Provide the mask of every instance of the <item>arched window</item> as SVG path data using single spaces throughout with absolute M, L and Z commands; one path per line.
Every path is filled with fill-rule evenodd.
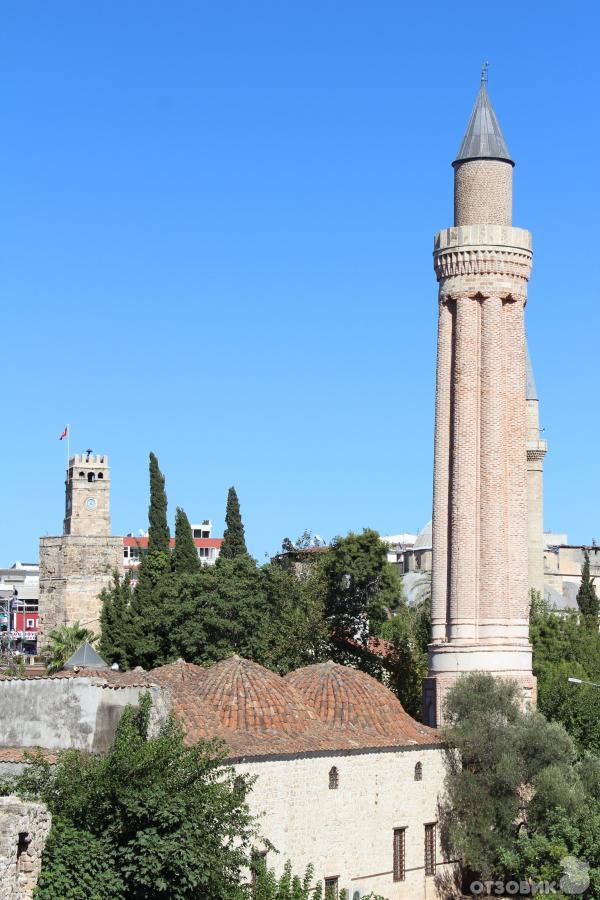
M 103 473 L 101 472 L 99 473 L 98 474 L 98 479 L 103 479 Z
M 414 769 L 414 780 L 417 781 L 421 781 L 422 779 L 422 775 L 423 771 L 422 764 L 421 762 L 417 762 Z
M 89 472 L 87 478 L 88 476 L 88 482 L 95 482 L 95 473 L 91 472 Z
M 82 471 L 80 471 L 79 474 L 79 478 L 85 478 L 85 473 Z
M 339 783 L 339 773 L 337 767 L 333 766 L 329 772 L 329 789 L 334 790 L 338 789 Z

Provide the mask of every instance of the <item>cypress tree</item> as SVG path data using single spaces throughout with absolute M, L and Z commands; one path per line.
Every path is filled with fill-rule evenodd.
M 192 530 L 188 518 L 183 508 L 177 507 L 175 521 L 175 548 L 171 557 L 173 571 L 177 574 L 181 574 L 188 573 L 192 574 L 198 572 L 200 565 L 196 546 L 195 545 Z
M 155 591 L 159 581 L 170 570 L 170 534 L 167 522 L 167 500 L 164 477 L 160 470 L 157 458 L 154 453 L 150 453 L 149 460 L 150 488 L 148 554 L 142 557 L 138 572 L 137 582 L 132 597 L 130 607 L 130 628 L 128 628 L 126 654 L 130 666 L 140 665 L 146 668 L 152 667 L 160 657 L 161 649 L 161 638 L 159 623 L 162 610 Z
M 582 567 L 582 578 L 580 587 L 577 596 L 577 601 L 580 611 L 586 620 L 597 625 L 598 617 L 600 609 L 600 602 L 597 596 L 594 584 L 593 579 L 590 575 L 590 566 L 589 553 L 586 548 L 584 551 L 584 561 Z
M 128 652 L 130 640 L 131 616 L 130 606 L 132 597 L 131 582 L 131 574 L 129 571 L 123 579 L 115 572 L 113 587 L 109 590 L 104 590 L 100 596 L 103 602 L 100 621 L 101 625 L 101 637 L 99 647 L 99 652 L 107 662 L 112 663 L 116 662 L 122 670 L 128 668 Z
M 220 556 L 224 558 L 231 559 L 247 553 L 244 532 L 244 528 L 240 512 L 239 502 L 235 488 L 233 486 L 229 488 L 227 502 L 225 520 L 226 524 Z
M 149 456 L 150 491 L 149 518 L 149 531 L 148 550 L 149 554 L 162 551 L 169 552 L 170 542 L 170 534 L 167 519 L 167 498 L 165 488 L 165 479 L 159 467 L 157 457 L 151 452 Z

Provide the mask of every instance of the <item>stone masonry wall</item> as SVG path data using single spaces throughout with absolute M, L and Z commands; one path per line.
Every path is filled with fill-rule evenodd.
M 15 796 L 0 797 L 0 900 L 31 900 L 41 869 L 41 856 L 51 825 L 51 814 L 42 803 L 26 802 Z
M 338 876 L 339 890 L 346 889 L 352 899 L 355 890 L 380 893 L 389 900 L 430 900 L 451 895 L 439 887 L 438 880 L 452 875 L 453 866 L 443 863 L 438 830 L 437 877 L 424 875 L 424 824 L 436 822 L 438 817 L 438 797 L 442 790 L 444 777 L 443 750 L 414 747 L 382 751 L 326 755 L 236 763 L 237 772 L 258 776 L 248 800 L 252 813 L 258 815 L 260 831 L 275 847 L 278 853 L 268 852 L 267 865 L 281 874 L 286 861 L 291 860 L 294 872 L 302 874 L 310 863 L 314 866 L 316 880 Z M 406 879 L 401 882 L 393 882 L 393 829 L 406 827 Z M 336 790 L 329 789 L 329 771 L 333 765 L 338 769 L 339 785 Z M 422 781 L 415 781 L 415 764 L 422 763 Z
M 55 537 L 44 537 L 40 539 L 40 646 L 44 645 L 51 630 L 59 625 L 72 623 L 77 620 L 93 631 L 100 632 L 99 620 L 101 604 L 98 598 L 101 591 L 112 583 L 114 572 L 122 569 L 122 540 L 118 537 L 64 535 Z

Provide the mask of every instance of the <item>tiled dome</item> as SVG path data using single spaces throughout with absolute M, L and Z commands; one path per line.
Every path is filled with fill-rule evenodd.
M 381 683 L 362 671 L 330 662 L 303 667 L 289 674 L 283 679 L 294 686 L 307 704 L 312 707 L 323 723 L 336 728 L 355 729 L 398 741 L 404 738 L 406 743 L 420 742 L 435 735 L 433 731 L 412 719 L 405 711 L 397 697 Z
M 279 732 L 292 733 L 301 733 L 320 725 L 317 715 L 303 700 L 292 685 L 273 672 L 252 661 L 233 656 L 200 671 L 195 688 L 198 698 L 215 712 L 224 728 L 251 732 L 275 729 Z
M 218 717 L 212 709 L 199 698 L 197 688 L 199 677 L 205 670 L 197 665 L 178 660 L 177 662 L 153 669 L 147 676 L 149 683 L 157 683 L 163 687 L 170 688 L 172 697 L 172 709 L 183 725 L 186 733 L 186 739 L 189 744 L 201 738 L 206 740 L 215 737 L 222 737 L 222 728 Z

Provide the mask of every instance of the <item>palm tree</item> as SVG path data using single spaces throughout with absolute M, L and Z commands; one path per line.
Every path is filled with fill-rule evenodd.
M 97 635 L 80 625 L 79 620 L 70 625 L 61 625 L 51 631 L 49 635 L 49 642 L 44 654 L 47 674 L 51 674 L 60 670 L 64 664 L 80 645 L 86 642 L 92 644 L 97 640 Z

